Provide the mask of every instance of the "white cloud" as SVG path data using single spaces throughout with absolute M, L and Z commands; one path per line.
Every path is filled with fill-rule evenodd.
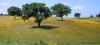
M 6 2 L 2 2 L 1 4 L 0 2 L 0 5 L 8 5 L 10 3 Z
M 67 3 L 63 3 L 61 4 L 68 5 Z
M 83 10 L 84 8 L 84 6 L 76 5 L 78 6 L 74 6 L 73 9 L 79 10 Z

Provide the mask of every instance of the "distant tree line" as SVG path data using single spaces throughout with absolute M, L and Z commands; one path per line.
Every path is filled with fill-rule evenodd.
M 6 14 L 0 13 L 0 16 L 7 16 L 9 14 Z
M 100 17 L 100 13 L 96 15 L 96 17 Z M 90 15 L 90 17 L 95 17 L 92 15 Z
M 1 15 L 3 15 L 3 13 L 0 14 Z

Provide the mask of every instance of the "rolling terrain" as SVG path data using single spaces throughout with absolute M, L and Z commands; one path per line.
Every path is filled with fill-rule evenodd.
M 35 19 L 34 18 L 30 18 L 29 20 L 24 21 L 19 17 L 18 16 L 16 20 L 14 20 L 13 16 L 0 16 L 0 45 L 30 45 L 28 44 L 34 45 L 32 44 L 36 43 L 38 44 L 40 40 L 41 40 L 49 45 L 74 45 L 72 44 L 81 45 L 79 44 L 84 45 L 100 45 L 100 18 L 64 18 L 64 21 L 61 21 L 61 18 L 57 18 L 51 17 L 47 19 L 42 21 L 41 26 L 40 28 L 37 28 L 37 23 L 34 22 Z

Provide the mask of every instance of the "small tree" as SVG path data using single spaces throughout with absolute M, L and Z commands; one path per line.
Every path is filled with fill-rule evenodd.
M 76 17 L 80 17 L 81 14 L 79 13 L 75 13 L 74 16 Z
M 23 12 L 22 18 L 25 22 L 26 18 L 27 20 L 31 17 L 33 17 L 37 20 L 34 21 L 38 23 L 38 27 L 40 27 L 41 22 L 45 19 L 46 19 L 51 16 L 51 12 L 49 8 L 45 6 L 47 5 L 43 3 L 32 3 L 30 4 L 26 4 L 22 6 L 23 10 L 22 8 Z
M 100 13 L 96 15 L 96 17 L 100 17 Z
M 59 3 L 57 4 L 56 4 L 50 8 L 53 10 L 53 15 L 54 13 L 57 17 L 61 17 L 62 19 L 63 22 L 63 17 L 64 15 L 69 16 L 67 15 L 71 13 L 71 10 L 69 6 Z
M 13 6 L 9 7 L 7 10 L 9 15 L 14 16 L 14 19 L 16 19 L 15 15 L 16 16 L 17 14 L 17 16 L 21 16 L 21 9 L 17 7 Z
M 99 12 L 98 17 L 100 17 L 100 13 Z
M 1 15 L 3 15 L 3 13 L 0 14 Z
M 90 17 L 93 17 L 93 15 L 90 15 Z

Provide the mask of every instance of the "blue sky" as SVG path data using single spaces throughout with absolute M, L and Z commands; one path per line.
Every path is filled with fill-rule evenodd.
M 96 16 L 96 14 L 100 13 L 100 8 L 99 3 L 100 5 L 100 0 L 0 0 L 0 13 L 7 14 L 7 9 L 12 6 L 16 6 L 20 8 L 22 8 L 22 5 L 26 4 L 26 3 L 39 2 L 45 3 L 48 7 L 54 6 L 53 5 L 58 3 L 62 3 L 66 5 L 70 6 L 71 10 L 72 8 L 72 13 L 67 16 L 70 17 L 74 17 L 74 13 L 81 13 L 81 17 L 88 17 L 92 14 L 94 16 Z

